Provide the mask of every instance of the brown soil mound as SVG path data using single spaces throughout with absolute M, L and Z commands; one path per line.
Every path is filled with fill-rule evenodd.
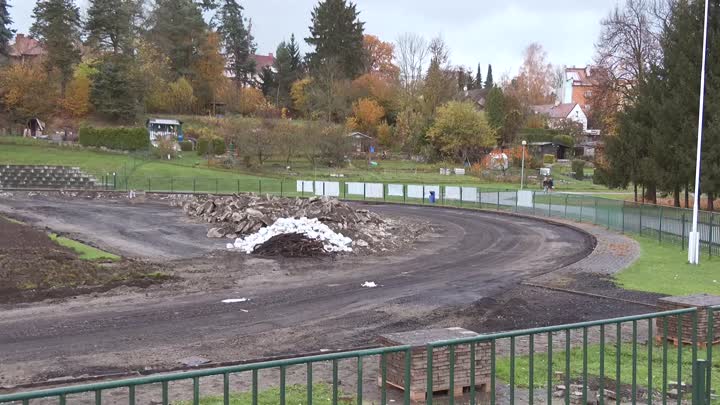
M 0 294 L 0 303 L 37 300 L 52 297 L 70 296 L 89 292 L 106 290 L 121 285 L 149 285 L 167 279 L 157 266 L 129 261 L 105 265 L 79 259 L 76 253 L 70 249 L 57 245 L 43 232 L 26 225 L 12 222 L 0 217 Z
M 274 236 L 262 244 L 256 247 L 252 254 L 263 256 L 303 257 L 309 257 L 324 256 L 330 254 L 324 250 L 322 241 L 307 238 L 302 234 L 293 233 L 295 234 L 282 234 Z

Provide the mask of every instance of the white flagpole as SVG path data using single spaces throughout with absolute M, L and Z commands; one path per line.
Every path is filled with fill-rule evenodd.
M 705 79 L 706 52 L 707 44 L 708 24 L 709 0 L 705 0 L 704 30 L 703 35 L 703 48 L 701 72 L 700 92 L 698 122 L 697 150 L 696 161 L 693 215 L 692 226 L 692 230 L 689 235 L 689 240 L 688 261 L 692 264 L 699 264 L 699 255 L 700 241 L 698 229 L 698 219 L 701 189 L 700 191 L 700 179 L 701 157 L 702 140 L 704 107 Z

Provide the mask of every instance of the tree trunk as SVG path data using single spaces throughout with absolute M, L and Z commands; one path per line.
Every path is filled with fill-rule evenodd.
M 690 185 L 688 184 L 686 184 L 685 191 L 685 208 L 690 208 L 689 203 L 689 189 Z
M 638 187 L 636 183 L 634 183 L 634 202 L 638 203 Z
M 644 195 L 644 200 L 648 200 L 650 202 L 654 204 L 657 204 L 657 189 L 655 184 L 651 183 L 646 186 L 646 188 L 644 185 L 645 190 Z
M 714 212 L 714 202 L 715 196 L 714 198 L 714 193 L 710 193 L 706 194 L 708 195 L 707 209 L 712 212 L 713 210 Z
M 676 185 L 673 191 L 673 196 L 674 200 L 673 205 L 676 207 L 681 207 L 680 200 L 680 195 L 681 191 L 679 185 Z

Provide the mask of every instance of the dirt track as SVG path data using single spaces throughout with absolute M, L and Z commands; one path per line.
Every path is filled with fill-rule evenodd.
M 177 274 L 187 282 L 146 289 L 125 289 L 102 295 L 33 304 L 1 307 L 0 318 L 0 386 L 85 374 L 100 374 L 151 367 L 177 366 L 177 360 L 195 354 L 219 362 L 371 344 L 379 333 L 425 328 L 429 326 L 476 326 L 506 302 L 502 297 L 511 297 L 510 302 L 523 306 L 523 294 L 518 292 L 518 281 L 566 266 L 586 256 L 592 250 L 593 238 L 578 230 L 528 219 L 507 217 L 494 214 L 421 207 L 375 206 L 371 209 L 386 215 L 416 217 L 431 221 L 438 231 L 428 234 L 410 251 L 383 258 L 352 257 L 335 260 L 264 260 L 248 258 L 236 253 L 207 253 L 224 243 L 205 239 L 206 226 L 183 219 L 181 211 L 158 204 L 137 204 L 84 200 L 67 201 L 36 197 L 30 200 L 0 201 L 0 209 L 49 227 L 116 252 L 177 259 Z M 500 322 L 496 316 L 491 322 L 494 328 L 511 327 L 517 319 Z M 247 303 L 223 304 L 221 299 L 248 297 Z M 359 287 L 366 279 L 382 285 L 374 290 Z M 582 303 L 583 299 L 565 300 L 563 305 Z M 580 319 L 588 313 L 577 307 L 576 313 Z M 539 300 L 543 290 L 528 298 Z

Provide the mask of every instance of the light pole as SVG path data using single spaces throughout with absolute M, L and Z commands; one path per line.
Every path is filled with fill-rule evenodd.
M 696 162 L 693 212 L 692 229 L 689 234 L 688 255 L 688 259 L 689 263 L 699 265 L 699 259 L 700 241 L 698 227 L 699 199 L 701 193 L 700 186 L 701 153 L 704 109 L 705 74 L 708 22 L 709 0 L 705 0 L 704 28 L 703 35 L 703 47 L 701 73 L 699 107 Z
M 523 140 L 521 144 L 522 144 L 522 155 L 521 174 L 521 184 L 520 189 L 522 190 L 524 187 L 524 174 L 525 154 L 525 150 L 527 143 L 527 141 Z

